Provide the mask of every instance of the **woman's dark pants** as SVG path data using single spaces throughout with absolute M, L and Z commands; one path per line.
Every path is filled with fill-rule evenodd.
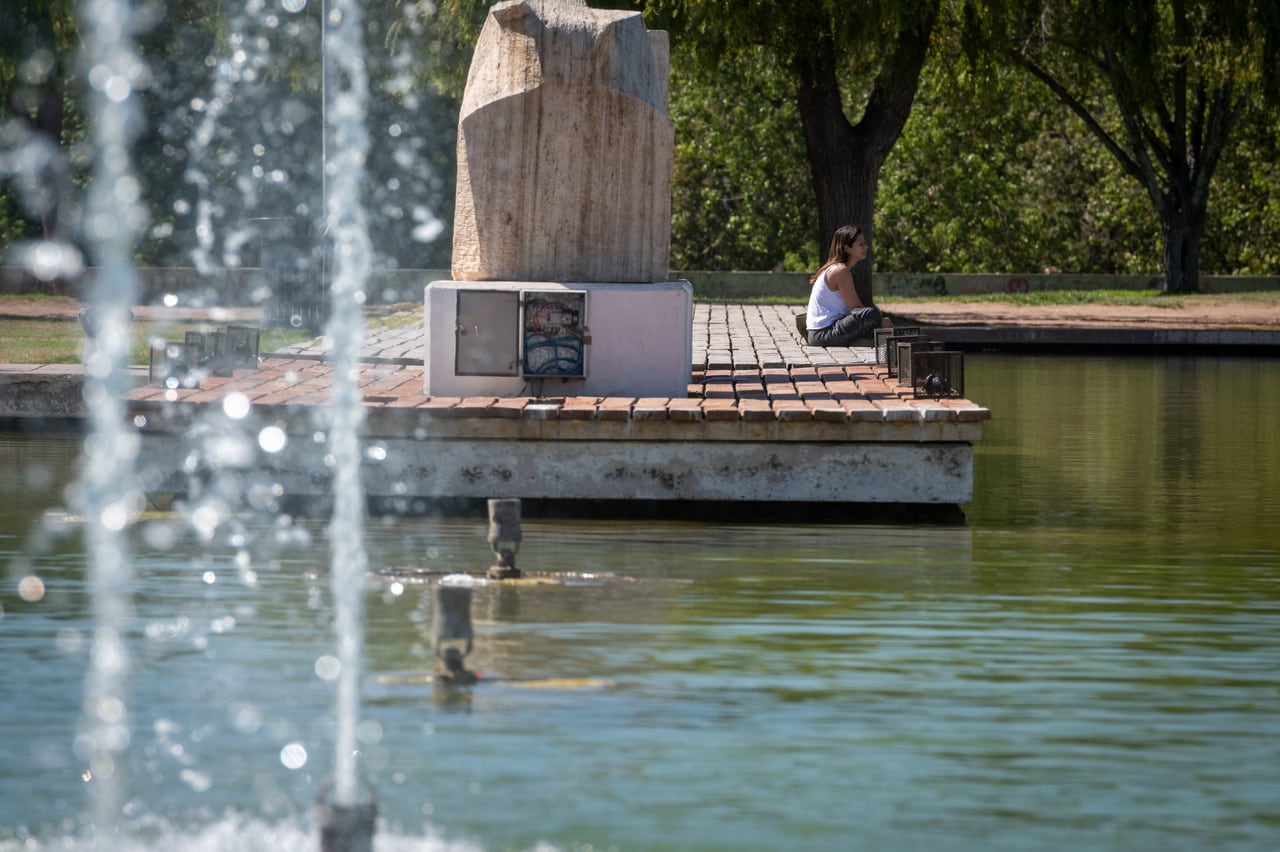
M 847 346 L 854 345 L 856 341 L 870 338 L 874 329 L 880 326 L 882 318 L 879 308 L 872 306 L 855 310 L 824 329 L 808 330 L 808 341 L 810 345 L 826 347 L 833 346 Z

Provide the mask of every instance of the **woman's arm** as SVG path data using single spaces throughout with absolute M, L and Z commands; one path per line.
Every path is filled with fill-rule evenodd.
M 852 311 L 865 306 L 859 298 L 856 291 L 850 270 L 845 264 L 837 264 L 832 266 L 828 272 L 826 279 L 829 288 L 840 292 L 842 298 L 847 308 Z

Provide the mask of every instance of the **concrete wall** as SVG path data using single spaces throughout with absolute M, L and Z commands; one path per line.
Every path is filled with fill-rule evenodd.
M 1028 274 L 886 273 L 874 275 L 874 289 L 877 297 L 1022 293 L 1071 289 L 1084 290 L 1108 289 L 1121 290 L 1160 289 L 1161 276 Z M 192 268 L 142 268 L 138 271 L 143 303 L 156 303 L 167 293 L 181 294 L 184 304 L 195 299 L 230 306 L 255 304 L 254 288 L 267 284 L 260 269 L 218 270 L 206 276 Z M 688 280 L 693 286 L 695 299 L 728 301 L 740 299 L 785 297 L 798 303 L 808 300 L 808 273 L 680 271 L 672 274 L 672 278 Z M 386 269 L 373 271 L 368 297 L 369 303 L 421 302 L 428 282 L 450 278 L 448 269 Z M 50 293 L 78 297 L 92 269 L 79 279 L 55 282 L 39 281 L 19 267 L 0 267 L 0 293 Z M 1221 293 L 1280 290 L 1280 276 L 1201 276 L 1201 293 Z
M 909 297 L 952 296 L 1070 290 L 1158 290 L 1163 288 L 1163 276 L 1113 275 L 911 273 L 881 273 L 873 276 L 873 288 L 877 297 Z M 809 289 L 809 273 L 769 272 L 711 272 L 681 271 L 674 275 L 692 282 L 696 299 L 715 300 L 793 296 L 798 303 L 807 300 Z M 1219 293 L 1280 290 L 1280 276 L 1216 276 L 1202 275 L 1200 279 L 1201 293 Z

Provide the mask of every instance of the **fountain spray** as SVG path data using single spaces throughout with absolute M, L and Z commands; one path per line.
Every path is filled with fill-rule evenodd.
M 326 848 L 355 850 L 366 847 L 375 811 L 359 801 L 356 732 L 359 716 L 366 555 L 363 540 L 365 501 L 362 482 L 359 439 L 364 416 L 357 380 L 358 358 L 364 335 L 363 302 L 371 265 L 371 248 L 361 196 L 365 178 L 365 162 L 369 145 L 364 120 L 368 89 L 361 36 L 360 4 L 354 0 L 332 0 L 322 11 L 324 74 L 325 134 L 334 140 L 325 157 L 325 214 L 332 252 L 331 315 L 325 331 L 332 344 L 333 372 L 328 459 L 333 468 L 334 509 L 331 524 L 331 586 L 334 599 L 338 658 L 341 665 L 337 688 L 337 726 L 333 800 L 320 814 L 330 823 L 322 828 Z M 327 843 L 335 833 L 355 839 Z
M 129 658 L 121 633 L 132 604 L 128 592 L 131 570 L 125 535 L 139 494 L 134 479 L 134 461 L 139 447 L 136 431 L 126 425 L 122 396 L 128 386 L 130 308 L 138 290 L 132 259 L 134 241 L 146 218 L 139 200 L 141 186 L 131 170 L 130 151 L 140 123 L 136 92 L 147 84 L 147 69 L 135 50 L 131 37 L 136 25 L 128 3 L 123 0 L 83 0 L 78 8 L 94 168 L 85 201 L 83 232 L 98 270 L 87 290 L 94 331 L 84 342 L 85 396 L 92 428 L 84 443 L 78 496 L 85 518 L 95 624 L 94 640 L 86 683 L 82 730 L 76 741 L 77 754 L 86 761 L 85 779 L 91 782 L 95 834 L 109 844 L 116 835 L 120 806 L 119 758 L 130 743 L 125 686 Z

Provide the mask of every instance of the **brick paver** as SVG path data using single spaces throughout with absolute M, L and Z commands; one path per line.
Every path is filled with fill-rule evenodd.
M 794 321 L 798 308 L 792 306 L 694 303 L 692 380 L 687 398 L 524 397 L 505 399 L 490 397 L 427 397 L 424 393 L 424 321 L 371 330 L 363 346 L 359 382 L 365 404 L 371 408 L 411 409 L 437 417 L 575 421 L 742 422 L 776 421 L 781 424 L 942 422 L 971 423 L 989 419 L 990 411 L 968 400 L 915 400 L 911 391 L 887 376 L 886 367 L 875 365 L 872 347 L 811 347 L 802 339 Z M 232 389 L 245 394 L 258 405 L 326 405 L 332 374 L 324 337 L 266 355 L 259 370 L 238 370 L 233 378 L 208 379 L 197 389 L 163 389 L 154 384 L 135 389 L 126 397 L 133 402 L 215 402 Z

